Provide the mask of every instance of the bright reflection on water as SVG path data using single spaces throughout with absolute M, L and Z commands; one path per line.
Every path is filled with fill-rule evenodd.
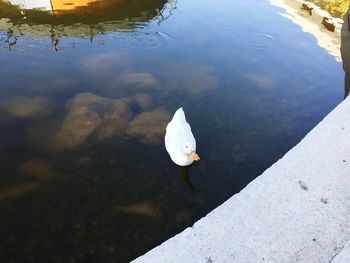
M 18 1 L 0 2 L 0 75 L 1 79 L 0 118 L 0 190 L 1 230 L 0 257 L 2 262 L 127 262 L 187 227 L 241 189 L 283 155 L 294 145 L 342 99 L 343 76 L 341 65 L 316 44 L 315 39 L 278 14 L 280 10 L 263 1 L 193 1 L 129 0 L 69 1 Z M 173 112 L 180 106 L 184 108 L 196 138 L 201 161 L 186 169 L 181 169 L 172 163 L 163 146 L 164 129 Z

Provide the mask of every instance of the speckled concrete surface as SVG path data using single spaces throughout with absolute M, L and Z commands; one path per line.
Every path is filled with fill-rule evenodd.
M 350 261 L 350 242 L 348 242 L 345 247 L 341 250 L 339 254 L 337 254 L 331 262 L 334 263 L 349 263 Z

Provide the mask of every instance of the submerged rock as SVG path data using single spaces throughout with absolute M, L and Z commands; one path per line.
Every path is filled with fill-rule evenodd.
M 28 139 L 28 142 L 33 148 L 46 151 L 55 152 L 59 151 L 63 147 L 59 147 L 57 141 L 57 135 L 61 128 L 61 122 L 57 120 L 52 120 L 48 121 L 43 121 L 35 124 L 27 128 L 25 132 Z
M 50 112 L 50 106 L 49 101 L 46 97 L 42 96 L 33 96 L 31 97 L 18 97 L 6 98 L 0 101 L 0 106 L 3 110 L 9 114 L 14 117 L 25 118 L 34 118 L 43 117 L 47 116 Z
M 46 160 L 34 159 L 33 160 L 29 160 L 21 163 L 17 169 L 17 174 L 35 177 L 42 180 L 52 179 L 52 178 L 56 177 L 56 173 L 55 172 L 50 165 Z
M 150 96 L 146 94 L 137 94 L 134 98 L 124 99 L 112 99 L 106 98 L 89 93 L 81 93 L 76 96 L 67 103 L 68 112 L 62 121 L 48 121 L 40 123 L 28 128 L 26 132 L 29 138 L 29 141 L 34 147 L 47 150 L 54 152 L 61 152 L 67 150 L 75 150 L 87 143 L 90 138 L 94 140 L 107 140 L 115 136 L 122 136 L 126 134 L 131 137 L 137 138 L 141 142 L 152 144 L 158 143 L 162 141 L 165 133 L 165 128 L 171 117 L 168 111 L 162 108 L 158 108 L 152 111 L 143 112 L 133 117 L 130 104 L 135 103 L 142 111 L 152 107 L 152 100 Z
M 151 74 L 147 73 L 126 73 L 116 78 L 115 83 L 121 85 L 125 85 L 132 86 L 140 88 L 144 88 L 149 87 L 156 86 L 158 82 L 155 77 Z
M 108 139 L 114 136 L 123 134 L 127 127 L 128 123 L 132 116 L 132 112 L 127 101 L 116 99 L 110 99 L 102 97 L 89 93 L 82 93 L 73 98 L 69 103 L 68 106 L 70 110 L 63 123 L 59 136 L 59 140 L 65 149 L 74 149 L 81 145 L 93 133 L 95 133 L 97 139 Z
M 189 221 L 191 218 L 193 213 L 190 211 L 181 210 L 181 211 L 176 212 L 175 214 L 175 218 L 176 222 L 181 223 Z
M 249 80 L 255 84 L 255 85 L 264 90 L 273 90 L 277 88 L 278 86 L 278 81 L 274 78 L 270 76 L 265 74 L 256 73 L 252 73 L 245 76 L 245 78 Z
M 36 190 L 40 187 L 40 183 L 36 182 L 29 182 L 27 183 L 23 183 L 4 189 L 0 191 L 0 200 L 6 199 L 9 198 L 14 198 L 19 197 L 25 194 L 32 192 Z
M 51 95 L 56 92 L 61 92 L 70 89 L 74 88 L 75 85 L 77 85 L 77 80 L 73 78 L 61 76 L 55 79 L 50 78 L 48 79 L 43 79 L 40 81 L 38 81 L 33 85 L 32 90 L 41 94 L 47 94 Z
M 150 95 L 142 93 L 139 93 L 135 95 L 135 99 L 136 103 L 140 109 L 146 111 L 144 110 L 149 110 L 152 106 L 152 99 Z
M 132 117 L 132 113 L 127 102 L 121 101 L 116 101 L 112 104 L 112 108 L 110 112 L 104 112 L 103 122 L 97 133 L 97 139 L 108 139 L 114 136 L 124 134 L 129 122 Z
M 97 103 L 101 101 L 101 99 L 107 99 L 93 94 L 91 93 L 85 92 L 87 93 L 81 93 L 77 95 L 73 98 L 68 101 L 67 106 L 69 109 L 74 108 L 85 106 L 95 103 Z
M 142 142 L 154 144 L 152 143 L 158 143 L 163 140 L 165 134 L 165 130 L 167 123 L 171 120 L 171 115 L 167 111 L 162 108 L 159 108 L 153 111 L 144 112 L 135 116 L 135 118 L 130 122 L 127 130 L 127 134 L 132 137 L 135 137 Z
M 85 140 L 102 124 L 102 120 L 98 114 L 90 109 L 86 106 L 82 106 L 80 107 L 72 108 L 67 115 L 63 122 L 62 127 L 56 138 L 56 143 L 59 149 L 62 146 L 62 150 L 69 149 L 71 150 L 76 148 L 85 142 Z
M 102 97 L 89 93 L 81 93 L 69 101 L 67 105 L 69 111 L 61 124 L 57 128 L 57 124 L 53 124 L 39 125 L 31 128 L 28 132 L 32 142 L 39 144 L 46 144 L 46 148 L 55 152 L 59 152 L 65 150 L 74 150 L 86 143 L 87 139 L 92 136 L 99 140 L 109 139 L 111 137 L 124 134 L 132 115 L 128 102 L 124 100 L 110 99 Z
M 130 57 L 127 53 L 123 52 L 107 52 L 105 53 L 94 54 L 93 56 L 89 57 L 82 62 L 82 68 L 85 73 L 87 78 L 92 79 L 93 83 L 97 80 L 107 80 L 119 73 L 132 70 L 132 67 L 130 61 Z
M 78 165 L 79 165 L 83 167 L 88 167 L 91 163 L 91 157 L 89 156 L 84 156 L 80 157 L 77 161 Z
M 159 208 L 152 203 L 148 202 L 138 202 L 140 203 L 136 203 L 129 205 L 123 206 L 119 206 L 115 207 L 115 210 L 123 213 L 128 214 L 142 216 L 146 217 L 157 218 L 161 217 L 161 213 Z
M 195 94 L 218 87 L 218 80 L 215 74 L 215 70 L 212 66 L 207 64 L 199 63 L 189 61 L 187 62 L 182 62 L 174 64 L 171 64 L 165 67 L 164 77 L 165 87 L 169 89 L 182 90 L 191 94 Z
M 101 91 L 103 95 L 114 96 L 133 96 L 135 93 L 159 89 L 159 82 L 152 74 L 141 72 L 125 72 L 110 80 L 108 83 Z

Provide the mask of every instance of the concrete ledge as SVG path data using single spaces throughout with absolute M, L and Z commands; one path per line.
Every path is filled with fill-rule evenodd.
M 281 159 L 237 194 L 190 227 L 134 261 L 135 263 L 156 262 L 277 262 L 313 262 L 349 262 L 341 261 L 341 257 L 349 257 L 350 249 L 340 252 L 350 237 L 350 99 L 346 99 L 320 123 L 296 146 Z
M 346 245 L 340 252 L 331 262 L 334 263 L 349 263 L 350 261 L 350 243 L 349 241 Z

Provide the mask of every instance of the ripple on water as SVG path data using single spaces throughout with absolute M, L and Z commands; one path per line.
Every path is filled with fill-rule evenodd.
M 139 47 L 146 48 L 156 49 L 165 45 L 170 41 L 171 41 L 171 35 L 167 33 L 161 32 L 153 29 L 148 28 L 144 28 L 134 31 L 130 31 L 125 34 L 126 32 L 122 32 L 113 38 L 120 40 L 124 42 L 128 45 Z
M 271 47 L 274 45 L 276 38 L 269 34 L 254 34 L 256 35 L 252 35 L 252 37 L 249 42 L 249 47 L 255 49 L 263 49 Z

